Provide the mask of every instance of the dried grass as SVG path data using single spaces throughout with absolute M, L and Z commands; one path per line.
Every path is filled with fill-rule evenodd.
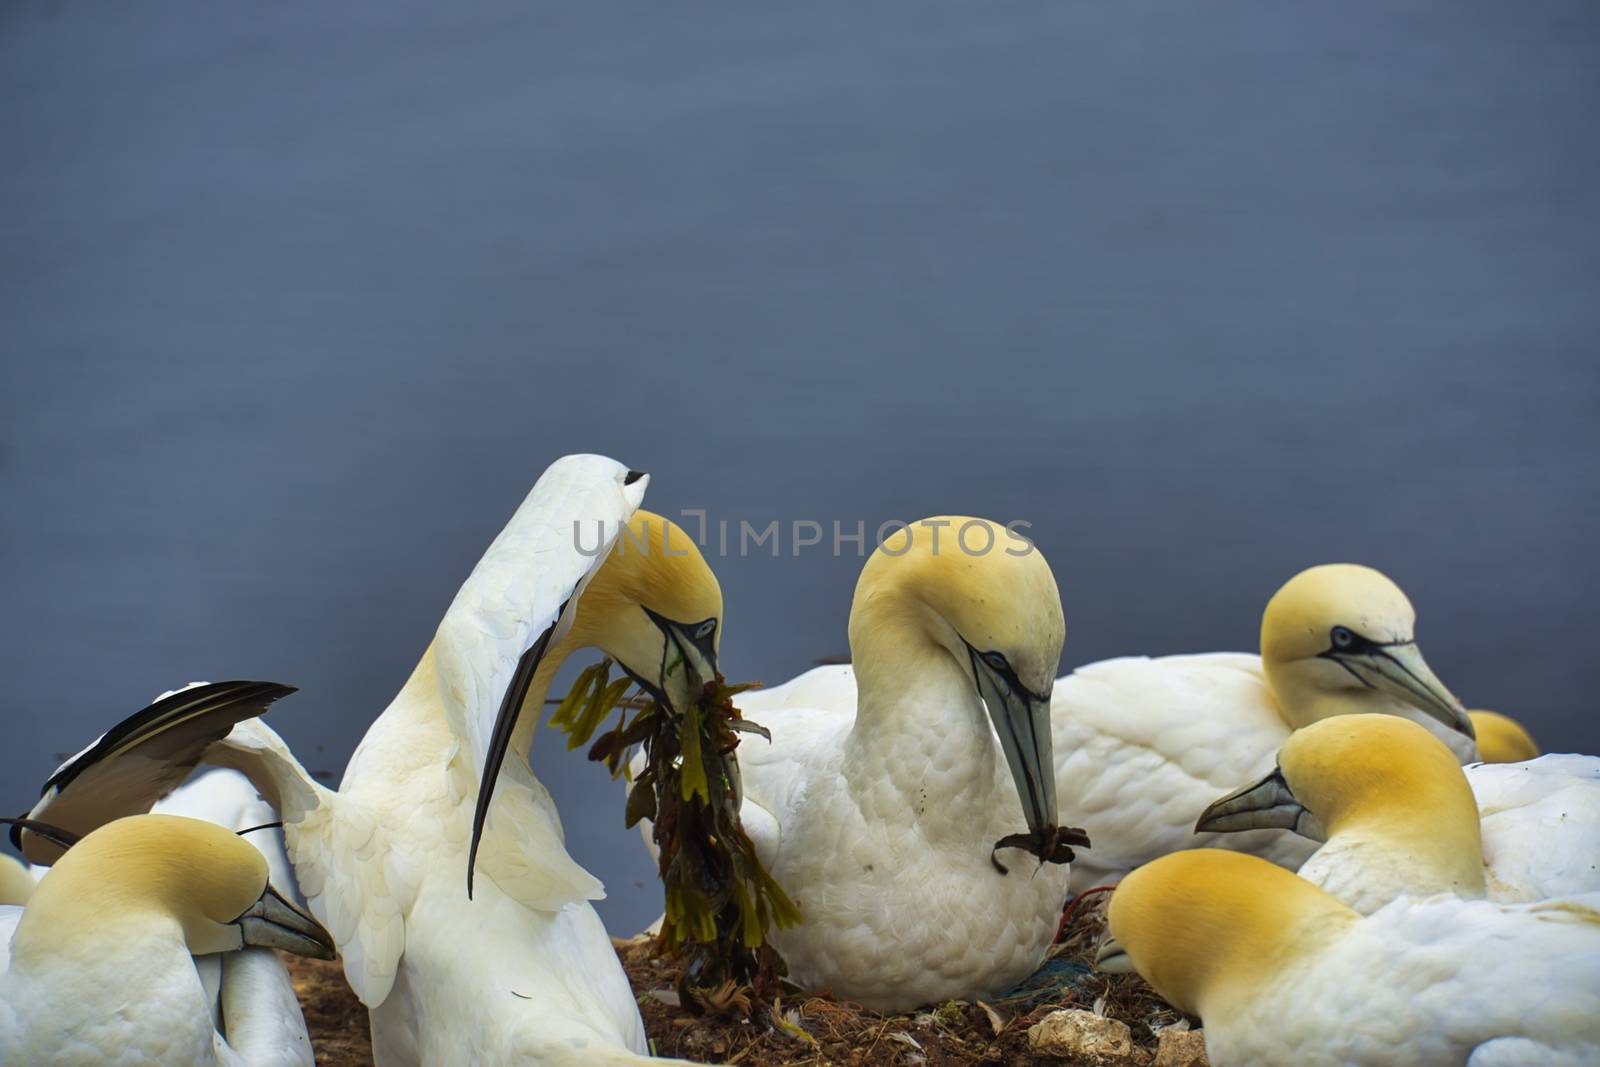
M 739 991 L 728 991 L 729 1009 L 719 1014 L 696 1015 L 677 1002 L 673 961 L 657 955 L 651 938 L 615 941 L 638 1000 L 648 1033 L 658 1054 L 712 1063 L 730 1063 L 756 1067 L 856 1067 L 862 1065 L 949 1067 L 1032 1064 L 1038 1061 L 1027 1051 L 1027 1029 L 1051 1011 L 1063 1007 L 1097 1011 L 1130 1026 L 1135 1044 L 1153 1054 L 1159 1029 L 1185 1020 L 1135 975 L 1101 975 L 1090 966 L 1104 925 L 1104 895 L 1084 898 L 1068 915 L 1060 940 L 1036 980 L 1040 987 L 1020 990 L 986 1004 L 954 1002 L 906 1015 L 886 1016 L 824 996 L 788 993 L 743 1011 Z M 289 959 L 321 1067 L 363 1067 L 371 1063 L 366 1016 L 345 983 L 337 963 Z

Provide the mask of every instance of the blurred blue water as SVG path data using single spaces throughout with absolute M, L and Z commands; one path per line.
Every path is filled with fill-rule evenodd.
M 48 766 L 153 693 L 191 678 L 270 677 L 303 686 L 272 718 L 310 766 L 334 771 L 403 679 L 459 582 L 544 465 L 563 452 L 598 449 L 651 472 L 654 509 L 707 508 L 714 518 L 881 522 L 949 511 L 1028 520 L 1060 578 L 1070 628 L 1064 666 L 1121 653 L 1251 648 L 1264 598 L 1301 565 L 1340 558 L 1382 566 L 1413 595 L 1429 660 L 1467 702 L 1521 714 L 1548 748 L 1600 749 L 1590 683 L 1597 636 L 1597 408 L 1600 8 L 1588 3 L 852 5 L 90 4 L 14 0 L 0 9 L 0 308 L 6 741 L 0 750 L 0 809 L 21 810 Z M 845 647 L 845 611 L 859 561 L 811 553 L 714 560 L 728 600 L 724 664 L 732 677 L 780 680 Z M 601 772 L 542 742 L 534 762 L 560 802 L 575 854 L 608 882 L 604 918 L 627 933 L 659 910 L 651 870 Z

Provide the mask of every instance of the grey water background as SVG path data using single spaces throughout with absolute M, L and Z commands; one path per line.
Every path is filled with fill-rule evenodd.
M 270 717 L 310 768 L 335 772 L 401 683 L 462 578 L 547 462 L 566 451 L 599 450 L 652 473 L 652 509 L 705 508 L 713 520 L 878 522 L 952 512 L 1029 521 L 1060 582 L 1070 630 L 1062 668 L 1117 654 L 1252 649 L 1264 599 L 1302 565 L 1352 559 L 1386 569 L 1413 597 L 1428 658 L 1465 701 L 1521 715 L 1548 749 L 1600 750 L 1595 704 L 1600 184 L 1600 7 L 1590 3 L 1084 4 L 66 4 L 13 0 L 0 10 L 0 341 L 3 345 L 4 708 L 0 808 L 22 810 L 53 763 L 161 690 L 194 678 L 265 677 L 301 685 Z M 727 601 L 723 664 L 732 678 L 780 681 L 845 648 L 845 619 L 859 559 L 813 548 L 793 556 L 713 558 Z M 559 801 L 573 853 L 607 882 L 606 922 L 628 934 L 660 909 L 649 860 L 621 821 L 621 792 L 544 732 L 534 764 Z

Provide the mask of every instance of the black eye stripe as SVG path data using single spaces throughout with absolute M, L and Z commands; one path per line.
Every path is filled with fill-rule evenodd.
M 1343 654 L 1358 654 L 1365 655 L 1382 654 L 1385 649 L 1411 644 L 1412 638 L 1401 638 L 1393 641 L 1379 642 L 1368 638 L 1348 627 L 1336 624 L 1329 630 L 1329 648 L 1319 655 L 1330 657 Z

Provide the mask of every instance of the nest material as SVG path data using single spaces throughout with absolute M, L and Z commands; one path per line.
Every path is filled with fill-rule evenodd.
M 684 1005 L 677 990 L 679 966 L 674 956 L 661 955 L 653 938 L 645 937 L 615 941 L 656 1053 L 695 1060 L 763 1067 L 797 1067 L 801 1065 L 927 1065 L 931 1067 L 1030 1064 L 1038 1061 L 1028 1053 L 1027 1028 L 1058 1008 L 1092 1009 L 1129 1025 L 1135 1045 L 1153 1056 L 1159 1030 L 1191 1021 L 1164 1002 L 1137 975 L 1104 975 L 1092 971 L 1092 959 L 1104 927 L 1103 897 L 1090 897 L 1069 912 L 1060 938 L 1042 971 L 1016 991 L 986 1003 L 952 1002 L 903 1015 L 885 1016 L 826 997 L 784 991 L 758 999 L 749 985 L 710 990 L 696 1011 Z M 287 956 L 287 962 L 307 1018 L 319 1067 L 371 1067 L 367 1015 L 349 989 L 338 963 Z
M 763 998 L 748 997 L 720 1012 L 688 1010 L 675 994 L 675 961 L 659 954 L 648 936 L 615 942 L 635 991 L 655 1053 L 700 1061 L 768 1067 L 811 1065 L 925 1065 L 929 1067 L 1030 1064 L 1041 1062 L 1028 1049 L 1027 1029 L 1061 1007 L 1088 1010 L 1128 1024 L 1137 1051 L 1131 1063 L 1151 1062 L 1162 1028 L 1197 1025 L 1160 999 L 1137 975 L 1107 975 L 1094 971 L 1091 963 L 1104 928 L 1103 897 L 1089 899 L 1069 913 L 1060 938 L 1041 970 L 1019 988 L 987 1002 L 950 1002 L 907 1014 L 887 1016 L 822 995 L 789 992 Z
M 766 992 L 785 971 L 765 935 L 769 929 L 797 924 L 800 912 L 760 862 L 740 820 L 741 788 L 734 753 L 743 732 L 769 736 L 763 728 L 744 719 L 731 699 L 750 686 L 729 686 L 720 675 L 679 715 L 648 698 L 622 700 L 630 679 L 609 680 L 609 659 L 583 672 L 551 718 L 552 724 L 568 734 L 568 749 L 584 745 L 619 704 L 625 708 L 616 725 L 593 740 L 588 759 L 605 763 L 615 778 L 625 772 L 629 751 L 641 745 L 646 766 L 633 780 L 626 807 L 627 827 L 649 818 L 659 854 L 658 871 L 664 886 L 665 916 L 660 935 L 663 948 L 674 954 L 680 967 L 674 983 L 684 1003 L 697 1010 L 720 988 L 747 986 Z

